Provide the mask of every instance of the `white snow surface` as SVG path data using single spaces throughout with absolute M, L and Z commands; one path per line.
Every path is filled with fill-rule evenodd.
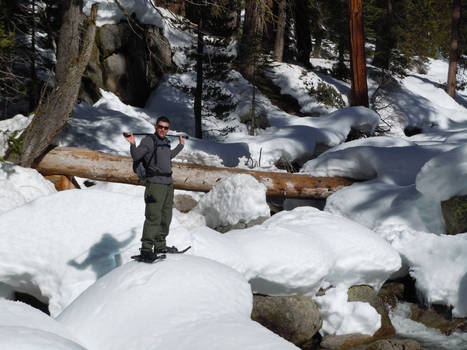
M 463 145 L 448 152 L 445 152 L 431 159 L 425 164 L 417 175 L 416 180 L 416 186 L 417 190 L 425 195 L 433 198 L 439 201 L 443 201 L 455 196 L 460 196 L 467 195 L 467 181 L 452 181 L 455 179 L 465 179 L 467 176 L 467 145 Z

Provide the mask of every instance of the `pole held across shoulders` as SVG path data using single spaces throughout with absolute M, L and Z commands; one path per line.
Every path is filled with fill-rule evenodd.
M 177 137 L 182 136 L 186 139 L 189 139 L 189 137 L 188 135 L 180 134 L 168 134 L 165 136 L 172 137 Z M 133 133 L 134 136 L 148 136 L 153 135 L 153 133 Z M 123 136 L 126 137 L 130 137 L 132 133 L 130 132 L 123 132 Z

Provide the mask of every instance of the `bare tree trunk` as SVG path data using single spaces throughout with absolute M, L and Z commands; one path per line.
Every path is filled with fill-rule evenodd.
M 313 177 L 303 174 L 297 174 L 248 170 L 244 169 L 216 167 L 172 162 L 174 188 L 195 191 L 208 191 L 214 186 L 228 177 L 237 174 L 249 174 L 265 185 L 267 189 L 267 195 L 302 198 L 325 198 L 334 192 L 344 187 L 352 184 L 355 180 L 339 177 Z M 136 184 L 143 185 L 132 169 L 132 161 L 130 157 L 102 153 L 84 149 L 65 147 L 58 147 L 45 154 L 35 168 L 44 175 L 56 175 L 77 176 L 102 181 Z
M 309 18 L 309 10 L 307 0 L 295 0 L 295 34 L 297 45 L 297 60 L 304 65 L 308 67 L 310 66 L 310 55 L 312 47 L 311 40 L 311 36 Z
M 80 38 L 79 27 L 82 19 L 81 16 L 81 11 L 83 4 L 82 0 L 64 0 L 62 6 L 63 6 L 62 13 L 63 13 L 62 20 L 57 48 L 57 61 L 55 70 L 56 74 L 56 80 L 57 84 L 62 83 L 71 64 L 73 59 L 76 59 L 79 53 Z
M 202 101 L 203 79 L 203 55 L 204 45 L 202 29 L 203 21 L 203 14 L 202 16 L 203 9 L 200 9 L 199 14 L 198 30 L 197 53 L 197 61 L 196 65 L 197 79 L 197 83 L 196 87 L 194 104 L 195 126 L 195 137 L 202 139 Z
M 278 7 L 278 17 L 276 33 L 275 38 L 274 52 L 274 56 L 277 61 L 282 62 L 283 58 L 284 48 L 284 37 L 286 22 L 286 0 L 279 0 Z
M 83 73 L 88 63 L 92 50 L 96 30 L 95 23 L 97 11 L 97 5 L 93 4 L 91 16 L 88 22 L 87 30 L 85 34 L 82 52 L 70 61 L 64 78 L 58 81 L 44 103 L 40 103 L 37 109 L 35 116 L 30 124 L 21 136 L 22 151 L 21 154 L 14 153 L 11 148 L 7 151 L 6 158 L 7 159 L 23 166 L 29 167 L 46 149 L 55 137 L 65 125 L 69 119 L 78 95 Z
M 368 99 L 368 93 L 365 56 L 363 23 L 363 17 L 362 0 L 349 0 L 349 19 L 350 39 L 351 61 L 351 96 L 350 98 L 352 106 L 369 106 Z
M 246 78 L 251 79 L 253 76 L 256 69 L 255 65 L 256 57 L 260 54 L 261 48 L 261 40 L 264 26 L 265 4 L 264 0 L 248 0 L 246 3 L 245 18 L 243 28 L 243 33 L 240 44 L 240 53 L 239 57 L 240 65 L 240 69 L 242 73 Z
M 447 84 L 447 92 L 452 98 L 456 98 L 456 89 L 457 81 L 456 77 L 457 71 L 457 63 L 459 55 L 459 30 L 461 18 L 461 0 L 454 0 L 453 5 L 453 11 L 451 33 L 451 40 L 449 62 L 449 66 Z

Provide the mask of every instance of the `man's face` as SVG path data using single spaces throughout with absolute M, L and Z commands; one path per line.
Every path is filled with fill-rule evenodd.
M 166 122 L 160 121 L 155 126 L 157 135 L 161 138 L 164 138 L 167 134 L 168 133 L 170 124 Z

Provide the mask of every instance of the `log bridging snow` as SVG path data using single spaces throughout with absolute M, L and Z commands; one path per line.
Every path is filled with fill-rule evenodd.
M 172 163 L 174 187 L 178 189 L 207 192 L 215 185 L 230 176 L 236 174 L 250 174 L 267 187 L 267 195 L 274 196 L 282 196 L 292 198 L 325 198 L 334 192 L 344 187 L 352 184 L 355 180 L 339 177 L 312 177 L 302 174 L 257 171 L 234 168 L 225 168 L 174 162 Z M 85 149 L 66 147 L 57 147 L 45 154 L 35 166 L 38 171 L 44 175 L 59 175 L 76 176 L 94 180 L 142 185 L 143 184 L 132 170 L 132 158 L 124 156 L 108 154 Z

